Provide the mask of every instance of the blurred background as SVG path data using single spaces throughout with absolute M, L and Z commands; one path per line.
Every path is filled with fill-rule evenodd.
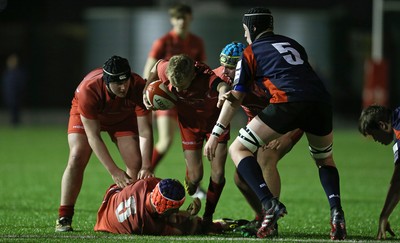
M 71 100 L 76 87 L 88 71 L 102 65 L 106 59 L 115 54 L 128 58 L 133 71 L 142 75 L 147 55 L 154 40 L 171 29 L 167 8 L 178 1 L 166 0 L 79 0 L 38 0 L 34 1 L 18 0 L 0 0 L 0 73 L 6 72 L 6 59 L 12 53 L 18 53 L 20 62 L 26 73 L 26 83 L 24 91 L 20 92 L 23 110 L 22 123 L 49 122 L 62 122 L 66 125 Z M 400 21 L 399 1 L 367 0 L 272 0 L 268 1 L 246 0 L 212 0 L 192 1 L 182 1 L 192 6 L 194 19 L 191 26 L 192 32 L 204 38 L 207 55 L 207 64 L 214 69 L 219 65 L 218 59 L 221 49 L 228 43 L 234 40 L 245 43 L 241 20 L 243 14 L 249 7 L 262 6 L 270 8 L 275 20 L 275 33 L 290 36 L 304 46 L 308 53 L 310 61 L 323 80 L 333 96 L 335 117 L 344 121 L 356 121 L 363 106 L 372 103 L 380 103 L 393 107 L 400 105 L 400 67 L 399 63 Z M 373 11 L 377 6 L 375 1 L 386 4 L 381 12 L 383 21 L 381 33 L 382 51 L 377 59 L 372 56 L 373 38 Z M 0 123 L 8 123 L 8 114 L 5 110 L 6 106 L 2 99 L 0 110 Z M 7 95 L 2 85 L 2 98 Z

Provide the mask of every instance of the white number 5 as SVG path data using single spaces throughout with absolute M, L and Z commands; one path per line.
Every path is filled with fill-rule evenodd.
M 304 62 L 301 58 L 299 53 L 296 49 L 292 48 L 288 42 L 282 42 L 280 43 L 276 43 L 272 44 L 277 50 L 279 53 L 283 54 L 283 58 L 290 64 L 295 65 L 299 65 L 304 63 Z

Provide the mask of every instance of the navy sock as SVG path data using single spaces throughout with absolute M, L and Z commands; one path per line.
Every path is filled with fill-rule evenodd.
M 241 160 L 238 165 L 237 170 L 238 172 L 246 182 L 249 186 L 255 193 L 263 205 L 266 205 L 267 203 L 273 196 L 268 187 L 263 177 L 262 170 L 254 156 L 250 156 Z
M 339 174 L 337 169 L 336 167 L 328 166 L 323 166 L 319 168 L 319 174 L 320 180 L 328 199 L 330 206 L 331 209 L 335 207 L 341 210 L 340 189 Z

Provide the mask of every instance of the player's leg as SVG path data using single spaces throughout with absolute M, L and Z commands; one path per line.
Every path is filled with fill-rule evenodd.
M 274 196 L 275 197 L 279 198 L 280 194 L 281 186 L 281 182 L 279 172 L 277 168 L 278 161 L 282 159 L 293 147 L 300 139 L 304 133 L 300 129 L 296 129 L 289 132 L 276 139 L 269 144 L 268 148 L 264 147 L 260 148 L 257 152 L 257 159 L 263 171 L 263 176 L 267 183 L 268 187 L 271 191 Z
M 177 126 L 175 113 L 173 114 L 168 114 L 167 111 L 156 111 L 157 117 L 156 115 L 157 123 L 158 138 L 157 142 L 154 147 L 153 151 L 152 162 L 152 171 L 154 171 L 156 167 L 162 159 L 172 145 L 175 133 L 175 130 Z
M 307 117 L 306 125 L 303 125 L 309 143 L 309 147 L 311 155 L 315 161 L 318 168 L 320 180 L 326 194 L 331 210 L 331 239 L 338 240 L 336 239 L 343 240 L 346 236 L 346 232 L 344 216 L 341 203 L 340 194 L 340 188 L 339 173 L 336 167 L 333 157 L 333 140 L 332 109 L 329 104 L 319 103 L 309 105 L 311 109 L 308 109 L 308 113 L 303 117 Z
M 214 230 L 209 228 L 212 224 L 213 215 L 225 185 L 225 167 L 227 155 L 227 143 L 219 143 L 217 147 L 214 159 L 210 161 L 211 169 L 211 174 L 210 178 L 207 192 L 205 210 L 203 216 L 203 220 L 204 230 L 207 234 Z M 199 155 L 201 157 L 201 149 Z
M 126 172 L 132 179 L 136 180 L 139 172 L 141 168 L 142 162 L 140 154 L 141 154 L 138 137 L 133 135 L 129 135 L 131 136 L 119 136 L 115 138 L 115 142 L 117 146 L 123 160 L 126 166 Z
M 278 219 L 287 213 L 284 205 L 275 198 L 269 189 L 263 177 L 262 169 L 254 156 L 255 151 L 266 143 L 268 143 L 274 139 L 279 138 L 277 137 L 282 136 L 267 125 L 257 116 L 248 124 L 246 128 L 240 130 L 239 135 L 232 144 L 229 149 L 230 153 L 239 173 L 250 187 L 255 192 L 265 211 L 262 225 L 258 231 L 257 235 L 261 238 L 269 236 Z
M 347 233 L 346 231 L 344 214 L 341 203 L 340 192 L 340 182 L 339 173 L 334 162 L 332 148 L 333 134 L 332 132 L 325 136 L 318 136 L 307 133 L 307 137 L 309 142 L 310 152 L 315 161 L 318 168 L 320 180 L 326 194 L 330 206 L 331 212 L 331 239 L 336 240 L 341 240 L 345 239 Z
M 72 231 L 71 222 L 72 224 L 72 218 L 74 214 L 74 207 L 78 196 L 82 186 L 83 180 L 84 171 L 86 167 L 90 157 L 92 151 L 87 139 L 86 135 L 81 133 L 70 133 L 68 136 L 68 142 L 70 151 L 69 154 L 68 163 L 63 175 L 61 185 L 61 197 L 59 211 L 59 218 L 56 223 L 56 232 Z
M 196 191 L 203 177 L 203 166 L 201 154 L 201 149 L 193 150 L 184 149 L 184 155 L 186 163 L 186 174 L 184 183 L 185 189 L 190 196 L 192 196 Z
M 281 185 L 280 176 L 277 167 L 278 161 L 291 150 L 294 145 L 299 141 L 303 134 L 302 130 L 296 129 L 295 130 L 287 133 L 271 142 L 268 147 L 266 146 L 259 148 L 257 152 L 257 159 L 263 172 L 263 176 L 268 186 L 274 197 L 279 198 Z M 245 225 L 236 230 L 244 235 L 254 235 L 261 224 L 263 217 L 262 207 L 260 202 L 257 197 L 240 175 L 236 172 L 234 176 L 235 183 L 255 213 L 255 219 L 251 221 L 246 225 Z M 275 236 L 278 232 L 275 226 L 276 229 Z

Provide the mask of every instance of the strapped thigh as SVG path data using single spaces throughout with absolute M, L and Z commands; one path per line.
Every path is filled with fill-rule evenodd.
M 265 144 L 261 139 L 252 129 L 247 126 L 243 129 L 242 127 L 239 131 L 239 133 L 238 138 L 241 143 L 253 153 L 256 151 L 257 151 L 257 149 Z
M 310 145 L 309 146 L 310 153 L 311 155 L 315 160 L 320 159 L 324 159 L 332 155 L 332 148 L 333 144 L 331 142 L 331 144 L 325 147 L 321 148 L 314 147 Z

